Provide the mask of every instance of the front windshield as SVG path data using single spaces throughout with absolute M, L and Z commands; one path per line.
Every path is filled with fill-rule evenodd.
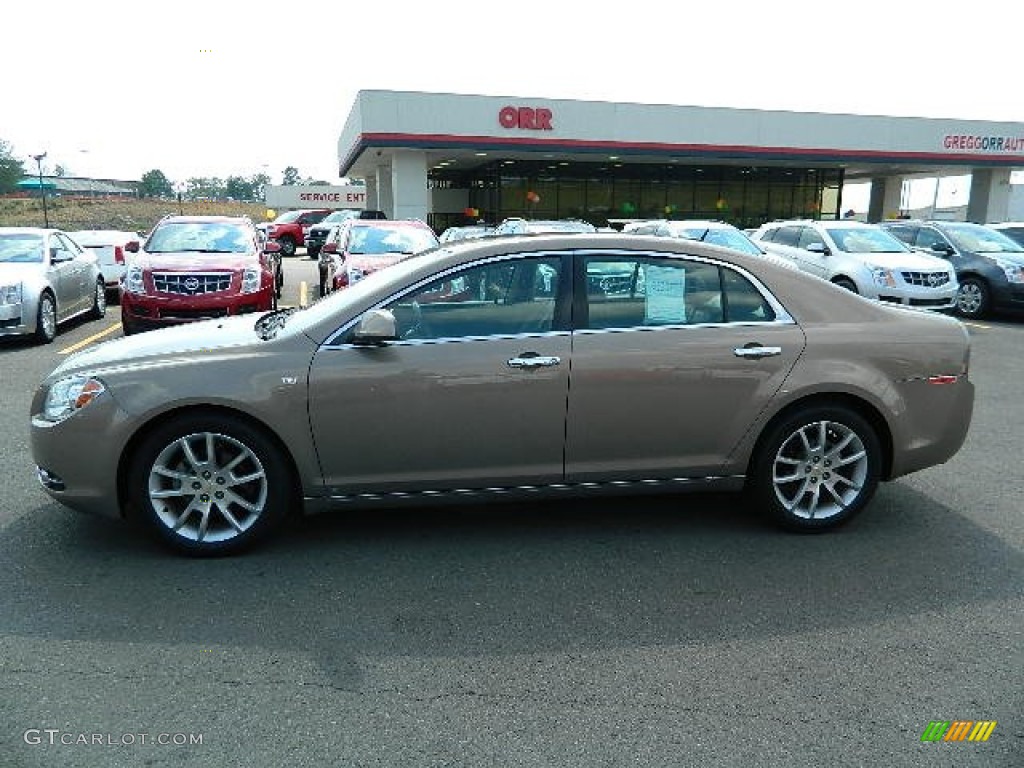
M 980 225 L 967 223 L 945 224 L 945 229 L 956 247 L 960 250 L 978 253 L 1019 253 L 1024 252 L 1024 248 L 1018 243 L 999 232 Z
M 671 230 L 679 236 L 700 241 L 707 243 L 724 247 L 752 255 L 760 256 L 764 253 L 740 231 L 725 228 L 693 227 L 685 227 Z
M 433 233 L 427 230 L 415 228 L 380 228 L 379 227 L 351 227 L 347 252 L 353 255 L 375 255 L 416 254 L 436 247 L 438 242 Z
M 17 233 L 0 235 L 0 262 L 7 263 L 42 263 L 44 259 L 44 247 L 43 238 L 39 235 Z
M 247 253 L 252 242 L 249 231 L 244 227 L 230 222 L 170 222 L 157 227 L 146 244 L 145 250 L 149 253 L 197 252 L 205 253 Z
M 908 246 L 884 229 L 868 226 L 852 228 L 826 228 L 827 232 L 839 250 L 850 253 L 904 253 L 911 250 Z

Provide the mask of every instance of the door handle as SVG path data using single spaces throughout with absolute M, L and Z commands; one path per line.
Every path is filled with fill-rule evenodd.
M 780 356 L 783 348 L 775 346 L 765 346 L 755 345 L 753 346 L 747 346 L 734 349 L 734 355 L 738 357 L 750 359 L 759 359 L 772 356 Z
M 535 353 L 524 353 L 519 356 L 512 358 L 507 361 L 507 365 L 512 368 L 530 369 L 542 367 L 551 367 L 559 365 L 561 361 L 559 357 L 553 356 L 540 356 Z

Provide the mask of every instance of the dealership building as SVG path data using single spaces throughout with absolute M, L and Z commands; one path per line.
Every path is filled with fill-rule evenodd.
M 842 218 L 844 184 L 871 181 L 868 221 L 899 216 L 904 178 L 971 174 L 966 219 L 981 222 L 1005 221 L 1009 205 L 1011 170 L 1024 167 L 1024 123 L 793 112 L 372 90 L 358 93 L 338 142 L 339 175 L 366 182 L 366 207 L 383 210 L 389 217 L 426 219 L 436 230 L 480 218 L 492 223 L 514 215 L 529 218 L 582 218 L 599 225 L 621 219 L 658 218 L 716 218 L 746 227 L 781 218 Z

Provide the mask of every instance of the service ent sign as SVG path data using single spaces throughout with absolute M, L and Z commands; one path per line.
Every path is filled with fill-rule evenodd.
M 366 187 L 353 185 L 347 186 L 309 186 L 287 185 L 266 185 L 265 190 L 265 202 L 268 207 L 278 209 L 302 209 L 309 208 L 332 209 L 365 209 L 367 204 L 366 197 Z

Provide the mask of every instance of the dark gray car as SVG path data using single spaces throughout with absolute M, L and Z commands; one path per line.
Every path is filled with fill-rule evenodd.
M 611 234 L 575 234 L 481 239 L 430 251 L 381 270 L 306 309 L 203 322 L 106 343 L 69 358 L 39 385 L 31 410 L 32 449 L 40 480 L 52 497 L 74 508 L 111 515 L 138 515 L 168 544 L 190 554 L 235 552 L 271 531 L 285 514 L 312 508 L 708 489 L 747 490 L 766 515 L 792 530 L 819 531 L 839 525 L 866 506 L 879 483 L 946 461 L 960 449 L 970 423 L 973 401 L 967 332 L 955 318 L 874 303 L 811 276 L 752 256 L 686 240 Z M 611 273 L 629 280 L 590 279 Z

